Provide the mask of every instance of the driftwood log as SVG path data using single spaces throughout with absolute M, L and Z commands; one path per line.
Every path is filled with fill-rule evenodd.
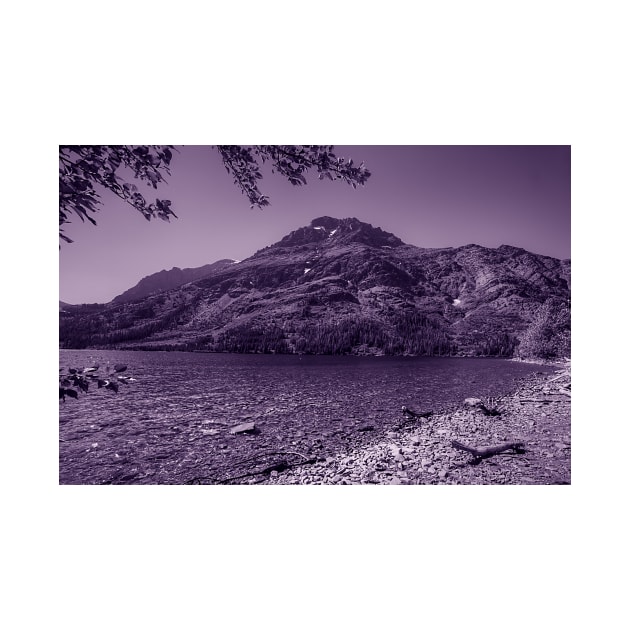
M 408 418 L 427 418 L 433 415 L 433 412 L 431 411 L 422 412 L 418 413 L 403 405 L 402 410 L 403 415 Z
M 234 463 L 233 466 L 238 466 L 266 457 L 273 455 L 294 455 L 302 458 L 302 460 L 290 464 L 286 457 L 279 460 L 265 468 L 222 479 L 218 479 L 206 476 L 194 478 L 185 482 L 186 485 L 198 485 L 204 482 L 209 482 L 212 484 L 224 484 L 249 477 L 269 475 L 272 471 L 282 472 L 288 469 L 298 466 L 311 464 L 323 461 L 321 458 L 315 457 L 309 458 L 302 453 L 291 451 L 268 451 L 256 455 L 247 459 Z
M 478 460 L 484 459 L 503 452 L 511 450 L 519 454 L 525 452 L 525 450 L 523 442 L 507 442 L 499 445 L 482 448 L 475 448 L 464 444 L 458 441 L 454 440 L 451 442 L 452 447 L 472 454 L 475 459 Z
M 554 382 L 558 380 L 560 380 L 564 378 L 570 378 L 571 375 L 570 370 L 564 370 L 556 376 L 547 380 L 548 383 Z
M 297 466 L 312 464 L 322 461 L 322 458 L 315 457 L 294 463 L 290 463 L 286 460 L 282 460 L 261 470 L 254 471 L 240 475 L 223 479 L 217 482 L 219 484 L 226 484 L 231 482 L 237 480 L 249 477 L 263 476 L 270 475 L 270 473 L 274 471 L 281 472 Z
M 521 403 L 538 403 L 542 404 L 561 403 L 566 403 L 570 402 L 563 398 L 555 399 L 534 399 L 520 398 L 515 401 Z

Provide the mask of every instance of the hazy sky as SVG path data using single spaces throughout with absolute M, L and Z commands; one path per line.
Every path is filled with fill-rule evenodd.
M 168 223 L 157 219 L 147 222 L 142 215 L 110 193 L 102 193 L 103 206 L 96 216 L 97 227 L 74 218 L 64 232 L 76 242 L 60 245 L 60 300 L 71 303 L 107 302 L 149 274 L 174 267 L 196 267 L 224 258 L 243 259 L 320 216 L 355 217 L 399 236 L 404 242 L 423 247 L 454 247 L 472 243 L 494 248 L 504 243 L 558 258 L 570 258 L 570 146 L 377 146 L 335 146 L 336 155 L 365 162 L 372 174 L 365 187 L 354 189 L 343 182 L 319 181 L 316 174 L 307 176 L 308 186 L 293 186 L 279 176 L 263 169 L 260 191 L 270 197 L 271 205 L 261 210 L 250 208 L 246 197 L 234 186 L 215 149 L 205 146 L 180 146 L 171 163 L 172 177 L 157 192 L 147 186 L 145 198 L 171 199 L 177 218 Z

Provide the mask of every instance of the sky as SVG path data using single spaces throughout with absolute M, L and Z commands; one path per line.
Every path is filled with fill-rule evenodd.
M 395 234 L 406 243 L 422 247 L 456 247 L 472 243 L 488 247 L 510 244 L 536 253 L 563 259 L 571 257 L 571 146 L 539 145 L 455 146 L 360 145 L 356 146 L 335 146 L 335 155 L 363 162 L 372 173 L 365 186 L 355 189 L 341 181 L 318 180 L 316 174 L 307 175 L 307 186 L 294 186 L 264 166 L 260 191 L 270 197 L 271 206 L 251 210 L 247 199 L 233 183 L 212 146 L 179 146 L 171 163 L 171 177 L 156 191 L 146 187 L 146 200 L 169 199 L 178 218 L 169 223 L 156 219 L 148 222 L 141 214 L 105 190 L 95 226 L 74 218 L 64 231 L 75 242 L 62 244 L 59 253 L 59 299 L 70 304 L 108 302 L 144 277 L 163 269 L 197 267 L 224 258 L 242 260 L 323 214 L 337 218 L 354 217 Z

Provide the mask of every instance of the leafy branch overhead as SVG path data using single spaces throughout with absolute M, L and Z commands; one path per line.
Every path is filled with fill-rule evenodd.
M 176 214 L 170 209 L 171 201 L 157 199 L 152 203 L 148 203 L 135 184 L 127 182 L 120 174 L 121 170 L 126 171 L 136 179 L 142 180 L 155 189 L 159 183 L 165 182 L 165 175 L 170 175 L 169 167 L 172 156 L 171 146 L 60 146 L 59 159 L 59 236 L 68 243 L 73 241 L 63 233 L 62 225 L 69 222 L 71 214 L 75 214 L 82 220 L 97 225 L 93 216 L 101 202 L 98 187 L 109 190 L 140 212 L 148 220 L 156 216 L 167 221 Z
M 99 389 L 104 388 L 118 393 L 119 384 L 127 384 L 136 380 L 132 377 L 120 375 L 128 368 L 123 364 L 116 364 L 112 367 L 108 366 L 103 374 L 99 373 L 99 364 L 86 368 L 68 368 L 66 374 L 60 369 L 59 380 L 59 399 L 65 402 L 66 396 L 77 399 L 80 392 L 87 393 L 90 385 L 95 383 Z
M 137 185 L 126 180 L 125 177 L 142 181 L 155 189 L 169 177 L 174 147 L 170 145 L 149 146 L 61 145 L 59 155 L 59 237 L 68 243 L 73 241 L 62 232 L 64 224 L 69 223 L 72 214 L 95 225 L 94 214 L 102 203 L 98 189 L 107 189 L 137 210 L 148 220 L 155 217 L 168 221 L 175 214 L 171 208 L 171 201 L 158 199 L 150 203 L 139 190 Z M 269 206 L 269 198 L 260 191 L 258 184 L 262 177 L 260 166 L 268 161 L 273 173 L 277 172 L 294 185 L 307 184 L 306 174 L 310 171 L 316 172 L 319 179 L 342 180 L 355 188 L 366 183 L 371 174 L 363 163 L 355 165 L 353 160 L 335 156 L 333 146 L 301 145 L 217 145 L 217 149 L 227 171 L 233 178 L 235 184 L 248 199 L 251 208 Z
M 258 187 L 258 181 L 262 178 L 259 161 L 263 163 L 269 161 L 272 167 L 272 172 L 277 172 L 286 178 L 292 185 L 307 185 L 305 174 L 311 170 L 316 170 L 319 179 L 342 180 L 356 188 L 358 184 L 363 186 L 371 175 L 363 162 L 355 167 L 352 159 L 347 159 L 334 155 L 333 146 L 273 145 L 242 146 L 238 145 L 219 145 L 217 147 L 227 171 L 233 176 L 234 182 L 248 198 L 252 208 L 269 205 L 268 197 L 262 194 Z

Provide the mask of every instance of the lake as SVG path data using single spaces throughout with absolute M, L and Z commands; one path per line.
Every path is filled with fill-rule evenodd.
M 135 382 L 121 386 L 118 393 L 92 386 L 87 394 L 59 403 L 59 480 L 61 484 L 182 484 L 201 477 L 218 482 L 243 471 L 244 460 L 253 461 L 263 453 L 288 451 L 311 457 L 331 455 L 363 440 L 371 439 L 402 421 L 401 406 L 405 405 L 416 411 L 445 410 L 470 397 L 497 396 L 515 390 L 520 380 L 536 372 L 550 373 L 556 368 L 489 358 L 382 357 L 214 354 L 193 353 L 90 350 L 60 350 L 60 368 L 115 365 L 124 362 Z M 228 428 L 246 422 L 255 422 L 258 433 L 231 435 Z M 368 425 L 374 429 L 360 432 Z

